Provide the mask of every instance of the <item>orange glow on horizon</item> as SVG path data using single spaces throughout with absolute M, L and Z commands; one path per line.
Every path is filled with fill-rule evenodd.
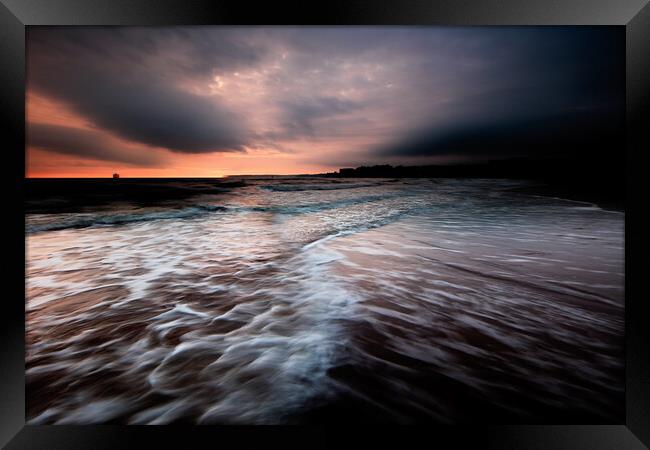
M 27 152 L 26 178 L 111 178 L 113 173 L 119 173 L 121 178 L 216 178 L 239 175 L 288 175 L 311 174 L 330 172 L 336 169 L 326 166 L 310 164 L 302 164 L 294 160 L 275 155 L 233 154 L 170 154 L 168 164 L 163 167 L 135 167 L 112 162 L 84 159 L 69 155 L 63 155 L 39 149 L 29 148 Z
M 93 125 L 60 102 L 27 91 L 26 104 L 27 123 L 38 123 L 56 125 L 94 131 L 98 133 L 98 138 L 107 140 L 119 147 L 132 151 L 142 151 L 155 152 L 162 159 L 157 167 L 141 167 L 113 161 L 106 161 L 55 152 L 40 148 L 26 147 L 26 178 L 110 178 L 115 173 L 119 173 L 121 178 L 217 178 L 240 175 L 294 175 L 330 172 L 337 169 L 321 164 L 307 163 L 298 159 L 294 153 L 285 153 L 270 149 L 256 149 L 245 152 L 207 153 L 192 154 L 171 152 L 165 149 L 149 147 L 145 145 L 123 140 L 97 129 Z M 303 144 L 306 149 L 318 148 L 313 144 Z
M 64 172 L 37 172 L 27 173 L 25 178 L 112 178 L 113 173 L 119 173 L 120 178 L 222 178 L 236 176 L 254 176 L 275 175 L 279 176 L 284 175 L 314 175 L 327 172 L 332 172 L 332 169 L 324 169 L 320 171 L 309 172 L 305 171 L 282 172 L 256 171 L 241 173 L 219 173 L 215 172 L 209 173 L 179 173 L 172 171 L 159 171 L 145 169 L 141 170 L 131 170 L 111 172 L 90 170 L 86 171 Z

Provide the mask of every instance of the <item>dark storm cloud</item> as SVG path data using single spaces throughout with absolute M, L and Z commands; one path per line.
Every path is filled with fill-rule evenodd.
M 53 80 L 42 80 L 41 87 L 44 92 L 65 101 L 79 113 L 93 121 L 97 126 L 113 132 L 123 138 L 146 144 L 179 152 L 197 153 L 215 151 L 234 151 L 243 150 L 243 130 L 238 126 L 237 116 L 224 108 L 220 108 L 207 98 L 178 91 L 154 80 L 125 80 L 108 76 L 85 69 L 83 77 L 68 76 Z
M 612 152 L 623 131 L 623 122 L 599 111 L 574 111 L 573 114 L 569 113 L 536 117 L 513 118 L 490 122 L 461 125 L 414 135 L 409 139 L 404 139 L 384 150 L 382 154 L 414 157 L 421 156 L 469 156 L 475 159 L 518 156 L 557 157 L 575 156 L 577 150 L 587 150 L 593 156 L 602 151 Z
M 584 153 L 590 143 L 614 142 L 613 135 L 620 135 L 624 104 L 624 30 L 614 27 L 292 27 L 38 28 L 28 30 L 28 87 L 31 92 L 62 103 L 97 128 L 125 140 L 182 153 L 233 152 L 272 149 L 292 154 L 304 161 L 361 161 L 369 163 L 441 156 L 456 156 L 475 159 L 517 155 L 545 156 L 569 151 Z
M 258 62 L 266 52 L 265 46 L 257 44 L 252 45 L 242 38 L 245 33 L 238 33 L 236 28 L 218 27 L 28 27 L 28 56 L 30 64 L 46 64 L 48 68 L 57 70 L 66 64 L 75 66 L 82 71 L 87 64 L 118 73 L 137 72 L 158 79 L 175 79 L 181 73 L 191 77 L 211 75 L 215 69 L 230 70 L 249 66 Z
M 158 154 L 150 152 L 135 151 L 121 147 L 113 142 L 108 141 L 97 131 L 48 124 L 30 123 L 27 126 L 27 144 L 32 147 L 63 154 L 76 156 L 86 159 L 121 162 L 130 165 L 148 167 L 157 165 L 162 161 Z
M 218 41 L 216 35 L 198 36 L 196 31 L 175 28 L 146 30 L 98 29 L 68 29 L 55 32 L 38 28 L 30 32 L 28 55 L 29 87 L 35 92 L 57 100 L 69 106 L 98 126 L 126 139 L 179 152 L 197 153 L 216 151 L 242 151 L 247 140 L 246 131 L 240 126 L 242 118 L 213 99 L 182 90 L 178 84 L 199 79 L 206 81 L 215 67 L 232 69 L 256 61 L 257 53 L 242 45 L 236 45 L 225 39 Z
M 411 131 L 407 136 L 379 147 L 377 154 L 387 156 L 416 156 L 467 155 L 476 157 L 523 156 L 553 156 L 604 151 L 603 145 L 613 145 L 623 134 L 624 86 L 623 34 L 619 29 L 571 28 L 545 29 L 526 29 L 515 28 L 496 30 L 486 33 L 478 49 L 487 63 L 483 68 L 464 80 L 468 92 L 457 97 L 449 106 L 449 120 L 433 121 Z

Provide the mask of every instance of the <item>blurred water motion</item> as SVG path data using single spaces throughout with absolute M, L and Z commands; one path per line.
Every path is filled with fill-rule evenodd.
M 525 182 L 494 180 L 365 180 L 276 177 L 246 179 L 234 187 L 151 204 L 121 202 L 69 211 L 27 214 L 27 419 L 30 424 L 302 423 L 343 422 L 622 423 L 624 415 L 624 266 L 624 214 L 583 203 L 513 192 Z

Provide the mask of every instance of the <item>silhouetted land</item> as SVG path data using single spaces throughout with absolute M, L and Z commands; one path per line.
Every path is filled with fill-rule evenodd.
M 619 160 L 598 163 L 581 159 L 539 159 L 513 158 L 472 164 L 407 166 L 376 165 L 341 169 L 337 172 L 322 174 L 322 176 L 347 178 L 492 178 L 529 180 L 537 182 L 535 186 L 519 189 L 520 192 L 593 202 L 605 207 L 624 210 L 625 184 L 624 164 Z
M 401 166 L 379 165 L 342 169 L 337 172 L 300 176 L 340 178 L 479 178 L 523 179 L 533 181 L 532 185 L 517 190 L 524 193 L 592 202 L 606 208 L 624 210 L 625 178 L 622 164 L 616 161 L 606 164 L 587 163 L 583 160 L 573 159 L 559 159 L 536 160 L 521 158 L 493 161 L 485 163 L 450 165 Z M 146 178 L 127 178 L 114 179 L 108 178 L 84 179 L 26 179 L 26 213 L 45 213 L 72 212 L 113 203 L 126 202 L 137 205 L 154 205 L 174 201 L 185 200 L 198 195 L 223 193 L 246 185 L 245 178 L 168 178 L 164 179 Z

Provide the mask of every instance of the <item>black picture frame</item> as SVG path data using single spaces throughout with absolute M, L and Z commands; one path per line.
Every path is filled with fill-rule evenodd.
M 23 204 L 25 165 L 25 28 L 31 25 L 205 25 L 237 24 L 334 25 L 619 25 L 626 29 L 626 112 L 627 132 L 625 146 L 627 167 L 625 244 L 626 262 L 625 302 L 626 316 L 626 416 L 624 424 L 602 425 L 538 425 L 467 427 L 428 427 L 395 435 L 391 429 L 355 430 L 363 435 L 363 444 L 390 436 L 404 446 L 408 439 L 422 439 L 434 446 L 446 441 L 455 448 L 465 445 L 493 448 L 544 449 L 641 449 L 650 445 L 650 316 L 644 285 L 648 222 L 643 213 L 647 210 L 647 178 L 650 173 L 643 157 L 650 148 L 649 130 L 650 94 L 650 7 L 647 0 L 566 0 L 561 2 L 545 0 L 408 0 L 396 1 L 364 0 L 288 3 L 281 6 L 273 2 L 254 4 L 245 1 L 169 0 L 0 0 L 0 103 L 4 170 L 2 177 L 6 213 L 3 219 L 7 235 L 3 241 L 7 250 L 3 259 L 3 273 L 7 275 L 2 308 L 0 383 L 0 444 L 9 449 L 108 448 L 131 448 L 151 446 L 178 448 L 196 448 L 200 442 L 209 447 L 225 445 L 224 439 L 236 439 L 238 446 L 249 444 L 250 439 L 281 440 L 285 444 L 306 431 L 316 435 L 303 442 L 305 446 L 339 440 L 342 430 L 221 427 L 25 426 L 25 409 L 24 210 Z

